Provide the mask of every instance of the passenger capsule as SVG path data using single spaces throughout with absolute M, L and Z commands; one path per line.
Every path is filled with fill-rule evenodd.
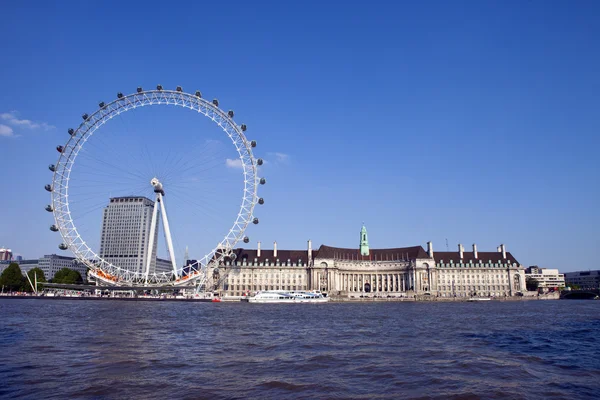
M 259 223 L 259 219 L 258 218 L 254 218 L 252 222 L 254 223 L 252 224 L 258 224 Z
M 117 98 L 119 98 L 119 99 L 123 98 L 123 93 L 119 92 L 117 94 Z
M 262 166 L 264 162 L 263 160 L 259 158 L 258 160 L 257 158 L 257 165 L 261 166 L 261 164 Z
M 51 225 L 49 229 L 54 232 L 58 232 L 59 229 L 58 228 L 56 225 Z
M 142 93 L 143 91 L 142 87 L 137 87 L 137 93 Z
M 60 250 L 67 250 L 68 248 L 68 246 L 66 244 L 62 243 L 60 244 L 58 245 L 60 246 L 58 246 Z
M 202 96 L 201 92 L 200 91 L 196 91 L 195 94 L 196 97 L 201 98 Z
M 82 114 L 82 118 L 84 121 L 88 119 L 88 117 L 89 117 L 87 113 L 83 113 L 85 114 Z
M 213 99 L 212 103 L 216 106 L 218 107 L 219 105 L 218 99 Z
M 157 85 L 157 90 L 162 91 L 163 89 L 162 85 L 158 84 L 160 85 Z
M 73 136 L 75 132 L 74 129 L 70 128 L 68 130 L 69 135 Z
M 241 127 L 240 127 L 243 132 L 245 132 L 247 128 L 248 127 L 244 124 L 242 124 Z
M 247 236 L 243 238 L 243 242 L 245 243 L 249 243 L 250 240 L 248 236 Z
M 49 212 L 53 212 L 53 207 L 51 205 L 47 205 L 45 208 L 45 210 Z
M 50 184 L 46 184 L 44 187 L 46 191 L 51 192 L 53 191 L 52 186 Z
M 48 167 L 50 171 L 55 172 L 56 168 L 54 164 L 50 164 Z
M 182 87 L 181 86 L 177 86 L 176 89 L 177 92 L 182 92 Z
M 260 182 L 261 185 L 264 185 L 266 183 L 266 179 L 264 178 L 260 178 L 259 182 Z
M 254 140 L 252 140 L 250 144 L 251 144 L 251 147 L 255 148 L 257 144 L 258 143 Z
M 264 203 L 264 199 L 263 198 L 259 198 L 258 203 L 261 205 L 265 204 Z
M 64 149 L 65 148 L 61 145 L 60 145 L 56 147 L 56 150 L 60 153 L 62 153 Z
M 234 113 L 233 110 L 229 110 L 228 113 L 229 118 L 233 118 L 234 117 Z
M 232 253 L 229 257 L 232 261 L 236 259 L 237 257 L 238 256 L 234 253 Z
M 103 102 L 99 102 L 99 107 L 101 108 L 105 108 L 105 103 Z

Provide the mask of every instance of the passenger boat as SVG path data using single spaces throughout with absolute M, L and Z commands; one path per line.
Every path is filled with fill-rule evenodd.
M 473 297 L 466 300 L 469 302 L 486 301 L 491 301 L 491 298 L 483 298 Z
M 324 303 L 330 301 L 329 297 L 319 291 L 290 291 L 268 290 L 260 291 L 254 296 L 246 298 L 242 300 L 251 303 Z

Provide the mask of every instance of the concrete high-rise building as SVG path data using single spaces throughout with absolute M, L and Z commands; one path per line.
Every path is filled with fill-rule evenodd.
M 0 248 L 0 261 L 8 261 L 12 260 L 12 252 L 10 249 Z
M 138 196 L 111 198 L 108 206 L 104 208 L 99 256 L 114 265 L 134 272 L 143 273 L 147 262 L 149 238 L 151 229 L 151 221 L 155 203 L 147 198 Z M 151 256 L 150 273 L 154 273 L 156 269 L 156 260 L 158 229 L 155 229 L 153 250 Z

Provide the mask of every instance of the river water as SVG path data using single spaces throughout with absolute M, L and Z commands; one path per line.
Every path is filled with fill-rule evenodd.
M 489 398 L 600 398 L 600 301 L 583 300 L 458 303 L 359 303 L 295 304 L 201 303 L 47 300 L 0 300 L 0 397 L 5 398 L 208 398 L 212 399 L 239 398 L 462 398 L 468 399 Z

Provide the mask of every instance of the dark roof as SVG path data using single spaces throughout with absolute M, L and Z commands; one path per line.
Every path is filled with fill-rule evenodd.
M 270 249 L 261 249 L 261 256 L 258 257 L 258 249 L 246 249 L 238 248 L 233 250 L 236 255 L 236 262 L 246 258 L 249 262 L 253 262 L 256 258 L 259 263 L 266 260 L 273 261 L 278 260 L 283 263 L 287 262 L 289 259 L 291 263 L 296 263 L 300 260 L 303 264 L 308 262 L 308 250 L 277 250 L 277 257 L 274 256 L 274 250 Z M 313 257 L 315 255 L 313 251 Z
M 474 264 L 475 263 L 480 261 L 487 262 L 490 260 L 494 263 L 500 263 L 505 261 L 502 257 L 502 252 L 478 252 L 478 258 L 476 259 L 473 252 L 463 252 L 463 257 L 462 261 L 467 263 L 472 260 Z M 448 263 L 451 259 L 455 264 L 461 261 L 458 251 L 448 252 L 438 251 L 434 251 L 434 258 L 436 262 L 440 262 L 442 259 L 444 263 Z M 510 252 L 506 252 L 507 260 L 511 263 L 515 263 L 520 264 L 514 257 Z
M 422 246 L 416 246 L 399 248 L 381 249 L 369 249 L 369 256 L 361 256 L 359 248 L 348 249 L 350 248 L 340 248 L 321 245 L 315 257 L 324 258 L 356 260 L 390 261 L 405 260 L 412 260 L 416 259 L 429 258 L 427 253 Z

